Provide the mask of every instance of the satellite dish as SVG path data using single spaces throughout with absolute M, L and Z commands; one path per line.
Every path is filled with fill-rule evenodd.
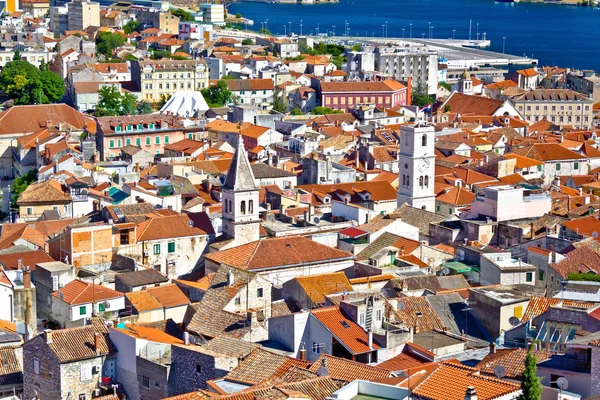
M 594 231 L 592 234 L 593 239 L 594 238 L 598 238 L 598 232 Z
M 509 324 L 514 327 L 519 325 L 520 323 L 520 322 L 519 318 L 513 316 L 509 318 Z
M 315 224 L 318 224 L 320 222 L 320 218 L 318 217 L 314 217 L 313 221 L 314 221 Z
M 406 307 L 405 303 L 398 303 L 398 304 L 397 308 L 402 311 L 403 311 L 407 308 Z
M 61 301 L 62 300 L 64 299 L 64 293 L 63 295 L 62 291 L 59 290 L 58 293 L 58 295 Z
M 105 301 L 104 304 L 105 308 L 110 308 L 110 303 L 107 301 Z
M 450 269 L 446 267 L 443 271 L 444 275 L 449 275 L 450 273 Z
M 494 368 L 494 374 L 498 379 L 502 379 L 506 374 L 505 368 L 499 365 Z
M 569 383 L 567 379 L 563 377 L 561 377 L 557 379 L 556 383 L 558 387 L 562 390 L 564 390 L 568 389 L 569 385 Z

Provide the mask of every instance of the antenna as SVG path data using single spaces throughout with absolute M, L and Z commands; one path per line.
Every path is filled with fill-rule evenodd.
M 505 368 L 499 365 L 494 368 L 494 374 L 498 379 L 502 379 L 506 374 Z
M 569 383 L 567 379 L 563 377 L 561 377 L 557 379 L 556 383 L 558 387 L 562 390 L 564 390 L 568 389 L 569 385 Z

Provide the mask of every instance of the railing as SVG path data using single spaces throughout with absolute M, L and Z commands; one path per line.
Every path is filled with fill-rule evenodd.
M 355 239 L 351 238 L 344 238 L 340 240 L 346 243 L 357 245 L 366 244 L 370 243 L 368 238 L 359 238 Z

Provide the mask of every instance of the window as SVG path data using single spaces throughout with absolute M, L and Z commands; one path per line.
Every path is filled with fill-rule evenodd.
M 98 307 L 99 312 L 104 312 L 105 310 L 105 305 L 104 303 L 100 303 L 99 302 Z
M 257 288 L 257 298 L 262 298 L 263 296 L 263 288 Z
M 246 214 L 246 203 L 245 201 L 241 201 L 240 206 L 240 210 L 241 214 Z
M 125 230 L 121 230 L 120 233 L 120 244 L 123 245 L 129 244 L 129 231 Z
M 149 390 L 149 378 L 145 376 L 142 376 L 142 384 L 144 388 L 148 388 Z
M 251 215 L 253 212 L 253 200 L 249 200 L 248 209 L 248 211 Z
M 115 128 L 115 132 L 120 132 L 121 130 L 121 126 L 116 126 Z
M 194 138 L 193 134 L 189 133 L 191 134 L 188 134 L 188 138 L 189 140 L 193 140 Z
M 143 123 L 142 125 L 141 123 L 137 125 L 137 129 L 139 130 L 143 130 Z
M 376 319 L 377 321 L 381 321 L 382 319 L 382 310 L 380 309 L 379 308 L 376 312 Z
M 169 242 L 168 245 L 168 253 L 174 253 L 175 251 L 175 242 Z
M 359 313 L 359 325 L 364 326 L 365 324 L 365 313 Z
M 560 171 L 561 167 L 561 164 L 560 163 L 556 163 L 556 171 Z
M 423 188 L 424 182 L 423 176 L 420 176 L 419 179 L 419 184 L 420 188 Z
M 80 306 L 79 309 L 79 314 L 82 315 L 86 315 L 87 309 L 86 311 L 86 306 L 84 305 L 85 306 Z
M 236 305 L 240 305 L 241 302 L 239 297 L 236 297 L 234 301 L 235 306 Z
M 115 143 L 114 140 L 110 140 L 109 143 L 109 148 L 113 148 L 115 147 Z
M 159 146 L 160 142 L 160 136 L 156 136 L 155 139 L 155 144 L 158 144 Z
M 316 354 L 320 354 L 321 353 L 323 348 L 324 348 L 324 343 L 312 342 L 312 352 Z
M 33 208 L 31 207 L 27 207 L 27 213 L 28 215 L 32 215 L 33 213 Z
M 156 255 L 160 254 L 160 246 L 161 248 L 160 244 L 154 244 L 153 247 L 153 251 L 154 255 Z
M 540 270 L 539 273 L 539 279 L 540 281 L 544 281 L 545 274 L 544 271 Z
M 202 366 L 199 364 L 197 364 L 196 367 L 196 373 L 202 373 Z
M 80 381 L 88 381 L 92 379 L 92 365 L 88 363 L 89 364 L 84 364 L 80 366 Z
M 146 137 L 146 145 L 151 145 L 151 139 L 150 137 Z
M 156 388 L 160 389 L 161 385 L 159 381 L 155 380 L 154 383 L 155 388 Z
M 424 185 L 427 189 L 428 187 L 429 181 L 429 177 L 427 176 L 425 176 L 424 181 Z
M 578 170 L 579 166 L 578 162 L 575 162 L 574 165 L 574 169 L 577 170 Z
M 78 400 L 86 400 L 86 395 L 84 392 L 83 394 L 79 394 L 78 396 Z
M 39 375 L 40 371 L 40 367 L 39 360 L 37 357 L 34 357 L 33 360 L 33 367 L 34 373 Z
M 538 165 L 537 168 L 538 172 L 541 172 L 542 170 L 542 165 Z
M 169 143 L 169 136 L 165 135 L 164 138 L 164 143 L 167 144 Z
M 523 315 L 523 306 L 517 306 L 519 307 L 515 307 L 513 311 L 513 316 L 518 318 L 521 319 Z
M 425 147 L 427 146 L 427 136 L 425 133 L 422 137 L 422 146 Z
M 449 208 L 449 215 L 452 215 L 453 213 L 453 208 Z
M 533 274 L 532 272 L 528 272 L 527 274 L 526 272 L 526 282 L 532 282 L 533 280 Z
M 118 148 L 122 147 L 122 143 L 121 139 L 118 139 L 117 142 L 117 147 L 120 147 Z
M 127 146 L 131 145 L 131 139 L 129 138 L 127 139 L 126 140 L 126 145 L 129 145 Z

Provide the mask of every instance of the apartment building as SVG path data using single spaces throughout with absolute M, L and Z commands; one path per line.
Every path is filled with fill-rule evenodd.
M 566 75 L 566 79 L 567 87 L 577 92 L 589 97 L 593 100 L 594 104 L 600 102 L 600 75 L 597 75 L 594 71 L 586 70 L 579 73 L 570 73 Z
M 425 46 L 413 46 L 409 47 L 378 47 L 375 52 L 375 70 L 391 78 L 402 81 L 407 81 L 410 77 L 415 82 L 420 82 L 427 85 L 428 94 L 432 95 L 437 93 L 438 63 L 438 55 L 436 51 L 429 49 Z
M 93 2 L 85 0 L 74 0 L 68 4 L 68 26 L 69 30 L 83 30 L 91 26 L 100 27 L 100 4 L 97 2 Z
M 51 7 L 49 15 L 50 17 L 49 25 L 52 32 L 61 33 L 65 32 L 69 27 L 69 15 L 67 6 L 63 6 L 61 7 Z
M 204 60 L 144 60 L 131 62 L 131 76 L 133 81 L 135 81 L 140 91 L 140 98 L 151 103 L 156 103 L 160 101 L 162 96 L 169 96 L 179 91 L 196 91 L 208 87 L 208 70 Z
M 391 108 L 410 103 L 408 91 L 407 87 L 401 83 L 393 80 L 385 80 L 387 81 L 368 82 L 321 82 L 319 90 L 321 98 L 321 106 L 337 109 L 346 110 L 357 104 L 374 104 L 378 107 Z
M 142 7 L 131 7 L 130 12 L 134 14 L 137 21 L 139 21 L 143 27 L 147 28 L 151 27 L 160 29 L 164 33 L 175 34 L 179 34 L 179 28 L 180 18 L 174 15 L 169 11 L 156 8 Z
M 200 4 L 200 10 L 203 14 L 203 22 L 218 25 L 225 25 L 225 9 L 223 4 Z
M 24 12 L 36 18 L 44 17 L 45 14 L 49 11 L 50 5 L 48 0 L 22 0 L 21 5 Z
M 590 128 L 593 117 L 593 113 L 592 109 L 593 103 L 592 99 L 572 90 L 564 89 L 536 89 L 512 97 L 510 101 L 521 115 L 530 123 L 534 123 L 544 119 L 557 125 L 562 126 L 571 126 L 577 129 L 586 129 Z

